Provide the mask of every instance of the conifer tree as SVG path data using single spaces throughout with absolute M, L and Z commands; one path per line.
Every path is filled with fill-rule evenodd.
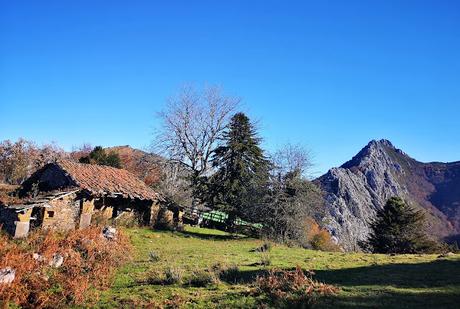
M 414 209 L 399 197 L 392 197 L 387 202 L 384 208 L 378 211 L 376 217 L 371 223 L 371 232 L 367 241 L 363 243 L 363 247 L 375 253 L 416 253 L 437 251 L 437 243 L 428 238 L 425 231 L 425 217 L 422 211 Z
M 95 164 L 100 165 L 113 166 L 111 167 L 121 168 L 121 161 L 119 156 L 116 152 L 110 151 L 112 152 L 106 153 L 106 152 L 102 146 L 96 146 L 90 153 L 88 156 L 81 157 L 79 160 L 80 163 Z
M 214 192 L 213 197 L 213 202 L 214 206 L 228 214 L 228 220 L 227 224 L 232 227 L 234 219 L 238 217 L 251 221 L 250 214 L 255 205 L 262 202 L 266 193 L 267 186 L 269 178 L 269 162 L 264 155 L 264 153 L 260 146 L 261 139 L 257 136 L 257 132 L 247 116 L 243 113 L 236 113 L 231 120 L 228 129 L 224 132 L 223 137 L 224 145 L 215 149 L 213 159 L 213 165 L 217 170 L 212 179 L 213 188 Z

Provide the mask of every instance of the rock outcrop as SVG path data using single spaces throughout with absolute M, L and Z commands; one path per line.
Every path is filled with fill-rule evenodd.
M 460 162 L 450 163 L 422 163 L 413 159 L 386 140 L 371 142 L 354 157 L 340 167 L 332 169 L 315 181 L 325 192 L 327 215 L 324 220 L 324 225 L 347 251 L 359 250 L 358 242 L 367 238 L 369 231 L 369 222 L 375 215 L 376 210 L 382 208 L 387 200 L 394 195 L 404 198 L 415 207 L 420 207 L 426 210 L 429 232 L 440 238 L 453 237 L 460 233 Z

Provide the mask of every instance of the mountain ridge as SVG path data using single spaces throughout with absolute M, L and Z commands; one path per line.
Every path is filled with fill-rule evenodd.
M 439 238 L 451 237 L 460 233 L 460 161 L 444 163 L 440 162 L 423 163 L 414 159 L 387 140 L 372 140 L 351 159 L 340 166 L 332 169 L 314 181 L 325 191 L 325 201 L 327 213 L 323 223 L 333 235 L 346 250 L 359 250 L 358 242 L 365 239 L 369 232 L 369 222 L 374 216 L 376 211 L 384 206 L 386 200 L 392 196 L 399 196 L 405 199 L 415 207 L 426 210 L 429 232 Z
M 424 163 L 418 161 L 396 147 L 387 139 L 371 141 L 354 156 L 340 166 L 332 168 L 325 174 L 313 181 L 323 190 L 326 210 L 326 215 L 322 223 L 347 251 L 359 250 L 358 242 L 365 239 L 369 232 L 369 222 L 390 197 L 399 196 L 405 199 L 415 207 L 426 211 L 429 232 L 439 238 L 457 238 L 460 233 L 460 161 L 448 162 L 432 162 Z M 164 159 L 160 156 L 127 146 L 108 147 L 107 151 L 114 151 L 120 155 L 123 167 L 133 172 L 149 184 L 159 182 L 160 173 L 159 166 Z

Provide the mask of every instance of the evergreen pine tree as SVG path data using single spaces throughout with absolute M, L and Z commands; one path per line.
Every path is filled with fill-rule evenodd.
M 384 208 L 378 211 L 376 217 L 371 223 L 371 232 L 369 238 L 363 245 L 363 247 L 370 250 L 375 253 L 418 253 L 435 251 L 437 248 L 437 244 L 428 238 L 425 231 L 425 217 L 422 211 L 414 209 L 403 200 L 397 197 L 392 197 L 387 202 Z
M 264 197 L 267 188 L 269 173 L 269 162 L 264 155 L 263 151 L 260 146 L 261 139 L 257 136 L 257 132 L 247 116 L 242 113 L 237 113 L 232 118 L 230 122 L 229 127 L 224 133 L 223 138 L 225 144 L 217 148 L 214 153 L 213 160 L 213 166 L 218 169 L 212 178 L 213 190 L 213 202 L 214 206 L 228 214 L 228 224 L 231 229 L 236 216 L 251 221 L 251 209 L 257 203 L 261 203 Z
M 110 166 L 118 168 L 121 168 L 121 160 L 119 156 L 116 152 L 110 152 L 107 154 L 105 150 L 100 146 L 96 146 L 90 153 L 88 156 L 81 157 L 79 160 L 80 163 L 93 164 Z

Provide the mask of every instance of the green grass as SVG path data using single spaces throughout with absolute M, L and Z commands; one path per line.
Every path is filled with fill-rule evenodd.
M 182 299 L 181 306 L 196 308 L 252 308 L 262 301 L 251 294 L 251 284 L 257 275 L 266 271 L 266 267 L 260 266 L 261 254 L 251 250 L 262 245 L 262 241 L 240 236 L 233 236 L 220 231 L 196 228 L 187 228 L 186 232 L 162 232 L 145 229 L 128 229 L 127 231 L 135 248 L 134 260 L 118 271 L 113 286 L 102 294 L 98 307 L 137 307 L 162 304 L 165 300 Z M 437 255 L 401 255 L 395 256 L 354 253 L 332 253 L 286 247 L 281 245 L 273 245 L 270 254 L 272 267 L 291 269 L 297 265 L 316 272 L 316 279 L 339 286 L 341 290 L 337 296 L 322 299 L 315 305 L 319 308 L 458 308 L 460 303 L 460 255 L 438 260 Z M 180 268 L 187 279 L 193 272 L 207 270 L 217 263 L 238 266 L 240 280 L 237 284 L 223 282 L 202 287 L 191 287 L 182 283 L 167 285 L 148 283 L 147 279 L 169 267 Z M 159 261 L 151 262 L 148 255 L 152 250 L 160 257 Z

